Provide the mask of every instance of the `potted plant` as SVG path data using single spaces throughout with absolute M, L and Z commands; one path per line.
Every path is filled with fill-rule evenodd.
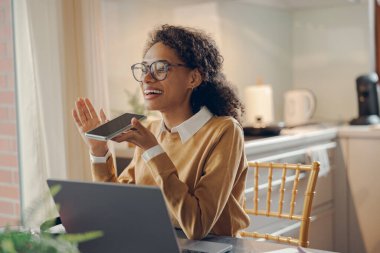
M 78 243 L 94 239 L 103 235 L 101 231 L 95 231 L 78 234 L 66 234 L 68 233 L 56 234 L 50 233 L 48 229 L 54 225 L 52 220 L 43 224 L 40 229 L 31 229 L 20 226 L 14 227 L 7 226 L 4 228 L 0 228 L 0 252 L 3 253 L 81 253 L 78 249 Z M 61 187 L 57 185 L 50 189 L 51 194 L 53 195 L 57 194 Z M 32 213 L 26 216 L 32 217 L 36 209 L 36 207 L 31 208 Z
M 84 234 L 73 235 L 69 234 L 54 235 L 49 233 L 43 232 L 36 232 L 32 230 L 19 228 L 15 229 L 9 228 L 11 227 L 6 227 L 0 234 L 0 252 L 5 253 L 80 253 L 77 246 L 79 242 L 90 240 L 98 237 L 102 235 L 100 231 L 86 233 Z
M 134 113 L 139 114 L 146 114 L 147 112 L 143 102 L 140 101 L 141 93 L 139 88 L 138 88 L 133 92 L 131 92 L 125 89 L 125 92 L 127 96 L 127 102 L 129 106 L 130 106 Z

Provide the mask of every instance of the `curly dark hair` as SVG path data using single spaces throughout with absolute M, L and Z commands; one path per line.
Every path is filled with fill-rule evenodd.
M 223 59 L 213 39 L 202 31 L 197 29 L 179 26 L 163 25 L 152 31 L 145 47 L 144 54 L 155 44 L 160 42 L 174 50 L 177 56 L 190 68 L 199 70 L 202 77 L 202 83 L 193 90 L 190 100 L 193 113 L 198 112 L 202 106 L 206 106 L 214 115 L 221 116 L 231 116 L 241 123 L 241 119 L 244 113 L 244 107 L 230 83 L 226 80 L 225 76 L 221 71 Z

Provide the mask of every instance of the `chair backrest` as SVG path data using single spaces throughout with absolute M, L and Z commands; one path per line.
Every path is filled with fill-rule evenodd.
M 247 179 L 247 187 L 253 180 L 253 188 L 251 188 L 253 195 L 253 203 L 251 203 L 251 207 L 244 207 L 247 214 L 257 216 L 273 217 L 292 220 L 300 222 L 299 237 L 297 238 L 274 235 L 256 232 L 240 231 L 241 236 L 267 239 L 285 243 L 307 247 L 309 243 L 308 240 L 308 232 L 311 219 L 311 215 L 312 203 L 315 192 L 314 192 L 318 176 L 320 166 L 319 162 L 314 162 L 310 165 L 278 163 L 249 162 L 249 171 Z M 304 193 L 303 200 L 303 208 L 296 212 L 295 210 L 297 195 L 299 188 L 299 180 L 306 177 L 307 183 Z M 263 189 L 266 190 L 266 203 L 259 203 L 259 191 Z M 292 187 L 290 196 L 286 197 L 289 201 L 285 202 L 285 187 Z M 279 199 L 272 206 L 272 195 L 276 194 Z M 267 179 L 264 180 L 258 177 L 266 173 L 262 171 L 267 170 Z M 272 191 L 273 187 L 279 187 L 278 194 Z M 275 173 L 278 177 L 278 179 L 273 180 Z M 254 217 L 252 220 L 254 226 L 255 222 Z M 247 198 L 248 203 L 252 200 Z M 253 169 L 253 173 L 249 172 Z

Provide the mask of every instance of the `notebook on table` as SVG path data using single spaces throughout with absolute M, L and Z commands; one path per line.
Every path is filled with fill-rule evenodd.
M 142 253 L 149 252 L 198 252 L 221 253 L 230 251 L 233 246 L 229 244 L 204 241 L 195 241 L 184 239 L 177 239 L 163 196 L 159 188 L 146 186 L 108 183 L 100 183 L 59 180 L 47 180 L 49 187 L 60 184 L 61 190 L 53 197 L 56 204 L 60 206 L 59 215 L 67 233 L 81 233 L 99 230 L 103 232 L 103 236 L 80 244 L 79 248 L 83 253 L 126 252 Z

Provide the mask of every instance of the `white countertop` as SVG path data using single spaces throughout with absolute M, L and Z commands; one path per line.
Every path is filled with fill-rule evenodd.
M 376 138 L 376 139 L 380 138 L 380 125 L 357 126 L 356 126 L 347 125 L 339 127 L 338 132 L 338 136 L 341 138 Z
M 290 152 L 312 146 L 324 145 L 330 142 L 336 138 L 340 127 L 319 125 L 311 125 L 313 126 L 308 126 L 282 130 L 281 135 L 271 137 L 249 140 L 249 136 L 245 142 L 246 156 L 253 156 L 257 157 L 266 156 L 273 152 L 277 153 L 282 152 Z M 133 149 L 127 147 L 125 143 L 120 144 L 116 143 L 113 143 L 116 155 L 119 157 L 129 157 L 133 156 Z M 377 132 L 380 138 L 380 129 Z
M 247 140 L 245 144 L 246 155 L 248 156 L 257 155 L 261 156 L 261 154 L 281 150 L 284 152 L 291 151 L 295 149 L 305 148 L 310 146 L 323 145 L 330 142 L 337 137 L 338 129 L 337 127 L 323 127 L 305 127 L 297 129 L 291 129 L 291 131 L 287 131 L 283 134 L 278 136 L 251 140 Z

